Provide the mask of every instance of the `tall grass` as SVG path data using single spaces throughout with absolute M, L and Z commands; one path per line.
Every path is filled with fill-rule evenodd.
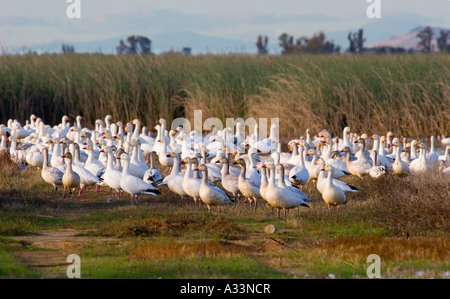
M 393 55 L 389 56 L 307 55 L 285 57 L 225 56 L 202 56 L 194 57 L 172 56 L 145 56 L 75 55 L 50 56 L 0 56 L 0 122 L 4 123 L 11 117 L 24 122 L 32 112 L 43 118 L 46 123 L 57 124 L 65 113 L 70 116 L 83 115 L 87 124 L 93 124 L 96 119 L 110 114 L 117 120 L 130 120 L 137 117 L 146 124 L 153 125 L 160 116 L 170 121 L 176 117 L 185 116 L 192 120 L 194 109 L 202 109 L 204 118 L 217 117 L 223 120 L 227 117 L 280 117 L 281 135 L 287 137 L 302 135 L 305 129 L 320 130 L 327 128 L 334 134 L 339 134 L 346 125 L 356 131 L 365 133 L 393 131 L 397 134 L 412 136 L 450 135 L 450 55 Z

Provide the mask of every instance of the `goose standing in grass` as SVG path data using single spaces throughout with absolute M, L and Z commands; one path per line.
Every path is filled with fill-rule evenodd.
M 257 168 L 259 169 L 261 175 L 260 194 L 263 199 L 266 200 L 266 196 L 265 195 L 267 188 L 268 185 L 267 170 L 265 166 L 265 165 L 260 162 L 260 163 L 257 164 Z
M 346 161 L 347 168 L 350 173 L 362 179 L 364 175 L 367 175 L 372 167 L 372 165 L 364 162 L 360 160 L 357 160 L 351 161 L 351 152 L 350 148 L 346 147 L 341 151 L 346 153 L 347 154 Z M 333 172 L 331 172 L 331 175 L 333 175 Z M 324 162 L 327 164 L 327 161 Z
M 24 150 L 19 150 L 17 144 L 17 140 L 15 136 L 10 136 L 9 139 L 11 143 L 10 148 L 10 156 L 13 161 L 17 164 L 25 164 L 26 162 L 26 158 L 27 152 Z
M 229 168 L 230 166 L 228 158 L 224 157 L 222 157 L 219 162 L 222 163 L 222 168 L 221 172 L 222 180 L 221 178 L 222 187 L 227 191 L 233 195 L 235 201 L 236 203 L 238 199 L 241 194 L 238 184 L 239 180 L 239 176 L 230 173 Z
M 130 163 L 130 159 L 128 154 L 124 153 L 119 156 L 122 162 L 123 168 L 120 181 L 120 186 L 123 191 L 131 195 L 131 201 L 134 205 L 138 203 L 138 196 L 145 194 L 156 196 L 160 193 L 155 187 L 147 183 L 135 176 L 131 175 L 128 171 Z
M 409 175 L 410 171 L 410 168 L 407 163 L 402 160 L 401 158 L 402 146 L 401 144 L 397 139 L 391 146 L 396 148 L 396 157 L 394 162 L 392 166 L 392 171 L 397 175 L 404 176 Z
M 426 159 L 433 165 L 437 163 L 438 162 L 439 156 L 437 152 L 436 151 L 435 146 L 436 140 L 435 136 L 431 136 L 431 141 L 430 139 L 431 144 L 430 146 L 430 150 L 427 154 L 426 152 Z
M 62 186 L 63 185 L 63 181 L 62 181 L 64 174 L 63 172 L 56 168 L 54 168 L 48 165 L 48 152 L 47 148 L 43 148 L 41 151 L 44 157 L 44 161 L 42 166 L 41 175 L 44 180 L 45 181 L 50 184 L 55 188 L 55 192 L 59 191 L 58 190 L 58 186 Z
M 103 179 L 100 178 L 100 177 L 93 174 L 88 170 L 86 168 L 75 165 L 74 164 L 73 156 L 72 155 L 68 149 L 66 149 L 64 156 L 64 158 L 67 158 L 68 154 L 69 154 L 71 162 L 71 167 L 75 173 L 77 173 L 80 179 L 80 190 L 77 197 L 81 197 L 82 194 L 85 189 L 89 186 L 99 185 L 101 184 Z M 67 167 L 66 170 L 67 172 Z
M 298 194 L 298 195 L 302 197 L 305 201 L 310 202 L 312 201 L 304 192 L 297 187 L 295 186 L 290 186 L 286 185 L 284 180 L 278 180 L 278 182 L 276 181 L 277 188 L 278 187 L 284 189 L 286 189 Z M 275 165 L 275 170 L 282 172 L 284 171 L 284 165 L 280 163 Z
M 180 171 L 180 165 L 179 154 L 172 152 L 168 154 L 167 155 L 173 159 L 173 166 L 171 171 L 169 175 L 165 177 L 160 185 L 167 185 L 170 190 L 175 193 L 181 196 L 182 201 L 185 202 L 185 198 L 189 195 L 184 191 L 183 186 L 183 182 L 184 176 Z
M 256 182 L 249 178 L 246 178 L 246 164 L 244 159 L 238 159 L 235 163 L 239 165 L 241 169 L 240 176 L 239 174 L 238 181 L 238 187 L 240 192 L 245 198 L 249 200 L 251 204 L 255 203 L 255 212 L 257 208 L 257 200 L 262 198 L 260 193 L 260 189 L 261 181 L 257 182 Z
M 88 151 L 88 158 L 86 161 L 85 168 L 91 172 L 93 174 L 97 176 L 101 176 L 104 172 L 106 169 L 102 162 L 101 162 L 97 159 L 94 158 L 94 154 L 93 145 L 91 140 L 88 140 L 85 145 L 84 149 Z
M 64 188 L 63 195 L 63 199 L 65 198 L 65 194 L 66 188 L 70 188 L 69 189 L 72 194 L 71 199 L 73 199 L 74 193 L 76 189 L 76 188 L 80 187 L 81 183 L 81 179 L 78 173 L 74 172 L 73 169 L 72 158 L 72 154 L 68 151 L 62 156 L 64 159 L 64 161 L 66 165 L 66 169 L 64 174 L 62 178 L 62 180 Z M 79 193 L 79 197 L 82 195 Z
M 44 160 L 44 155 L 36 148 L 28 150 L 28 151 L 25 157 L 25 159 L 28 165 L 35 167 L 40 168 L 43 166 Z
M 340 187 L 336 186 L 333 182 L 333 177 L 332 173 L 333 171 L 333 167 L 329 165 L 327 165 L 321 170 L 323 171 L 327 171 L 328 173 L 326 184 L 324 190 L 323 188 L 322 197 L 326 204 L 329 210 L 331 211 L 331 206 L 335 206 L 337 207 L 337 211 L 339 211 L 339 209 L 340 205 L 348 203 L 347 202 L 347 201 L 345 193 Z
M 324 169 L 326 165 L 323 159 L 319 159 L 317 163 L 319 164 L 320 168 L 316 186 L 319 192 L 322 193 L 326 186 L 327 182 L 327 178 L 326 171 L 321 169 Z M 334 172 L 337 170 L 333 168 L 333 172 L 331 174 L 333 178 L 332 179 L 333 184 L 339 187 L 345 192 L 355 192 L 359 191 L 359 189 L 343 181 L 334 178 Z
M 224 191 L 217 186 L 213 184 L 208 182 L 208 169 L 205 165 L 201 164 L 196 169 L 203 172 L 203 176 L 201 181 L 200 192 L 200 200 L 207 205 L 209 212 L 211 206 L 218 206 L 219 213 L 221 206 L 234 203 L 233 202 Z
M 201 179 L 195 178 L 192 175 L 193 170 L 192 165 L 192 159 L 188 157 L 186 157 L 180 162 L 187 165 L 186 171 L 183 178 L 182 185 L 184 191 L 188 196 L 192 197 L 194 201 L 194 205 L 197 205 L 199 198 L 200 200 L 200 195 Z
M 169 147 L 169 152 L 167 151 L 168 149 L 165 138 L 160 138 L 162 139 L 157 140 L 162 143 L 159 155 L 159 161 L 161 165 L 170 169 L 173 167 L 174 167 L 174 159 L 170 154 L 171 149 Z
M 275 164 L 267 164 L 266 166 L 270 171 L 270 176 L 268 185 L 265 194 L 266 200 L 273 208 L 277 209 L 277 219 L 280 219 L 280 211 L 283 210 L 285 218 L 287 217 L 287 210 L 301 206 L 305 206 L 308 207 L 306 199 L 306 194 L 304 198 L 298 194 L 287 189 L 281 188 L 275 185 Z
M 426 147 L 425 143 L 421 142 L 419 144 L 420 153 L 418 159 L 412 161 L 409 167 L 412 173 L 421 174 L 429 172 L 431 172 L 433 168 L 432 167 L 431 163 L 428 162 L 426 158 Z
M 379 165 L 378 160 L 378 155 L 377 151 L 373 151 L 373 163 L 372 167 L 369 171 L 369 175 L 373 178 L 378 179 L 376 178 L 382 177 L 382 176 L 387 174 L 388 172 L 387 168 L 383 165 Z
M 103 184 L 104 183 L 111 188 L 115 190 L 117 195 L 116 200 L 119 200 L 122 192 L 122 189 L 120 185 L 121 175 L 122 175 L 121 171 L 114 169 L 114 163 L 115 157 L 114 157 L 112 148 L 110 146 L 106 146 L 105 148 L 100 151 L 102 152 L 106 152 L 107 156 L 107 164 L 106 169 L 102 176 L 103 180 Z
M 304 148 L 301 144 L 299 147 L 299 164 L 295 166 L 290 170 L 289 175 L 290 180 L 293 185 L 300 186 L 300 188 L 304 188 L 302 187 L 308 182 L 309 178 L 309 172 L 306 166 L 305 165 L 303 151 L 304 153 Z
M 150 184 L 158 186 L 163 180 L 163 178 L 160 172 L 156 167 L 155 158 L 157 154 L 155 153 L 157 152 L 152 151 L 149 158 L 150 160 L 150 169 L 145 172 L 143 179 Z

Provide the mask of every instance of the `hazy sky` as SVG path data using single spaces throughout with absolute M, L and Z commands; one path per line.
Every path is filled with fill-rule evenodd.
M 265 34 L 274 39 L 281 33 L 287 32 L 295 36 L 310 35 L 321 30 L 327 32 L 340 31 L 358 27 L 378 20 L 370 20 L 365 13 L 370 4 L 365 0 L 196 0 L 108 0 L 81 0 L 81 19 L 69 19 L 66 14 L 66 9 L 71 4 L 63 0 L 0 0 L 0 46 L 11 48 L 45 43 L 57 40 L 63 40 L 75 42 L 104 39 L 133 34 L 141 34 L 151 38 L 152 35 L 166 32 L 189 31 L 211 36 L 254 41 L 259 34 Z M 406 17 L 417 19 L 417 23 L 450 28 L 450 0 L 380 0 L 382 19 Z

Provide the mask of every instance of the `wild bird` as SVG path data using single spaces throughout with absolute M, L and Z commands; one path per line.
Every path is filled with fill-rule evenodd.
M 50 184 L 55 188 L 55 192 L 57 192 L 59 186 L 63 186 L 63 179 L 64 173 L 58 169 L 52 167 L 48 165 L 48 149 L 44 147 L 41 151 L 41 152 L 44 156 L 44 161 L 42 166 L 41 175 L 44 180 L 45 181 Z
M 224 191 L 217 186 L 213 184 L 208 182 L 208 169 L 203 163 L 196 168 L 196 170 L 203 172 L 203 176 L 201 181 L 200 192 L 200 200 L 207 205 L 209 212 L 212 206 L 218 206 L 219 214 L 221 210 L 221 206 L 234 203 L 233 202 Z
M 307 196 L 302 196 L 292 191 L 287 189 L 281 188 L 275 185 L 275 164 L 268 164 L 264 166 L 269 169 L 270 173 L 269 182 L 265 194 L 265 198 L 269 205 L 277 210 L 277 219 L 280 219 L 280 211 L 284 210 L 284 214 L 285 220 L 287 217 L 287 211 L 290 209 L 302 206 L 309 207 L 307 203 L 308 203 Z
M 71 199 L 73 199 L 74 193 L 76 189 L 76 188 L 80 187 L 81 183 L 81 179 L 78 173 L 74 172 L 72 168 L 73 167 L 72 162 L 72 155 L 70 152 L 66 152 L 62 157 L 63 157 L 66 165 L 66 170 L 62 178 L 63 186 L 64 186 L 63 195 L 63 199 L 65 198 L 65 194 L 66 188 L 69 188 L 70 193 L 72 193 Z M 81 193 L 78 195 L 81 196 Z
M 129 172 L 130 158 L 127 153 L 122 153 L 119 158 L 122 162 L 123 168 L 120 180 L 120 188 L 131 196 L 131 201 L 134 205 L 138 203 L 138 196 L 145 194 L 156 196 L 160 193 L 155 187 L 145 182 L 141 179 L 137 177 L 130 174 Z
M 152 151 L 149 158 L 150 162 L 150 167 L 145 173 L 143 179 L 150 184 L 158 186 L 163 180 L 163 178 L 160 171 L 156 168 L 155 157 L 157 156 L 156 152 Z
M 338 212 L 339 210 L 340 205 L 348 203 L 347 202 L 347 201 L 345 193 L 342 189 L 334 184 L 332 179 L 333 167 L 329 165 L 327 165 L 322 169 L 322 171 L 326 171 L 328 172 L 327 181 L 322 193 L 322 197 L 326 204 L 329 210 L 331 211 L 331 206 L 336 206 Z
M 260 192 L 261 179 L 258 182 L 246 177 L 246 164 L 244 159 L 241 158 L 233 163 L 240 165 L 241 170 L 240 174 L 238 178 L 238 187 L 241 194 L 252 204 L 254 203 L 254 208 L 256 212 L 257 206 L 257 200 L 262 198 Z

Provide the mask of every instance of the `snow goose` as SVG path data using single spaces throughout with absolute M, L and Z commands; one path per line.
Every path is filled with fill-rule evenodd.
M 81 179 L 78 173 L 77 173 L 73 171 L 72 158 L 72 154 L 68 151 L 62 156 L 64 159 L 64 161 L 66 165 L 66 169 L 64 174 L 62 178 L 62 182 L 64 187 L 63 196 L 64 199 L 65 197 L 65 192 L 66 188 L 70 188 L 69 189 L 72 194 L 71 198 L 73 199 L 74 193 L 76 188 L 80 187 L 81 183 Z M 79 193 L 79 198 L 81 195 L 81 193 Z
M 302 206 L 308 207 L 306 200 L 307 196 L 303 197 L 296 193 L 287 189 L 281 188 L 275 185 L 275 166 L 272 164 L 267 164 L 266 167 L 271 171 L 268 185 L 265 194 L 266 200 L 273 208 L 277 209 L 277 219 L 280 219 L 280 211 L 284 209 L 284 213 L 285 219 L 287 216 L 287 210 L 297 207 Z
M 237 202 L 238 199 L 241 194 L 240 190 L 238 185 L 239 179 L 238 175 L 237 175 L 230 173 L 229 169 L 230 165 L 228 158 L 224 157 L 222 157 L 219 162 L 222 164 L 221 176 L 222 176 L 221 182 L 224 189 L 233 195 L 235 201 Z
M 56 168 L 50 167 L 48 164 L 48 152 L 47 148 L 43 148 L 41 151 L 44 157 L 44 161 L 42 166 L 41 175 L 44 180 L 45 181 L 50 184 L 55 188 L 55 192 L 57 192 L 58 188 L 58 186 L 62 186 L 63 184 L 62 179 L 64 175 L 64 173 L 58 169 Z
M 426 158 L 426 147 L 425 143 L 421 142 L 419 144 L 420 153 L 418 159 L 412 161 L 409 167 L 412 173 L 421 174 L 431 172 L 433 168 L 432 167 L 431 163 L 428 162 Z
M 143 179 L 147 182 L 153 185 L 153 184 L 157 186 L 158 185 L 163 181 L 163 178 L 160 172 L 156 167 L 155 158 L 157 154 L 154 151 L 150 153 L 150 158 L 149 156 L 150 162 L 150 167 L 145 173 Z
M 165 177 L 160 185 L 167 185 L 169 189 L 170 190 L 176 194 L 180 195 L 183 202 L 185 201 L 185 197 L 189 195 L 184 191 L 183 186 L 183 182 L 184 176 L 180 171 L 180 163 L 179 154 L 174 152 L 170 153 L 166 155 L 170 157 L 173 159 L 173 166 L 171 171 L 169 175 Z
M 369 171 L 369 174 L 371 177 L 376 179 L 385 175 L 389 172 L 388 171 L 386 167 L 382 165 L 379 165 L 378 160 L 378 154 L 376 150 L 374 150 L 373 153 L 373 163 L 372 167 Z
M 201 181 L 200 192 L 200 200 L 207 205 L 209 212 L 211 206 L 218 206 L 219 212 L 221 206 L 233 203 L 233 202 L 224 191 L 217 186 L 213 184 L 208 182 L 208 169 L 205 165 L 201 164 L 196 169 L 203 172 L 203 176 Z
M 332 176 L 333 168 L 331 165 L 327 165 L 321 170 L 323 171 L 327 171 L 328 173 L 326 184 L 324 190 L 323 188 L 322 197 L 326 204 L 329 210 L 331 211 L 331 206 L 335 206 L 337 207 L 337 211 L 339 211 L 339 209 L 340 205 L 348 203 L 347 202 L 347 201 L 345 193 L 342 189 L 334 184 Z
M 348 147 L 350 150 L 350 152 L 353 152 L 353 145 L 349 139 L 350 131 L 352 130 L 348 127 L 345 127 L 343 131 L 343 135 L 342 144 L 339 145 L 338 149 L 342 151 L 345 147 Z
M 244 159 L 238 159 L 238 160 L 234 162 L 234 163 L 239 165 L 241 169 L 240 174 L 238 178 L 238 187 L 240 192 L 246 199 L 250 201 L 251 205 L 254 201 L 255 205 L 255 211 L 257 208 L 257 200 L 262 198 L 260 192 L 260 181 L 259 179 L 259 183 L 252 180 L 248 178 L 246 178 L 246 164 Z
M 101 162 L 97 159 L 94 158 L 94 154 L 92 141 L 88 140 L 85 144 L 85 145 L 84 149 L 88 151 L 88 159 L 86 160 L 85 167 L 88 170 L 93 174 L 99 177 L 102 175 L 106 168 L 105 167 L 102 162 Z
M 159 154 L 159 161 L 162 166 L 170 168 L 174 166 L 174 160 L 172 156 L 168 154 L 172 151 L 172 149 L 168 148 L 165 138 L 162 138 L 157 141 L 162 143 L 161 148 Z M 168 151 L 169 149 L 169 153 Z
M 39 168 L 41 168 L 44 162 L 44 155 L 36 148 L 35 148 L 27 151 L 27 153 L 25 157 L 25 159 L 28 165 Z
M 439 156 L 437 152 L 436 153 L 435 144 L 436 140 L 435 136 L 431 136 L 431 143 L 430 150 L 427 154 L 426 152 L 426 158 L 432 165 L 437 163 L 439 158 Z
M 11 143 L 10 148 L 10 156 L 13 161 L 17 164 L 24 164 L 26 163 L 26 159 L 27 151 L 23 150 L 19 150 L 17 144 L 17 140 L 15 136 L 10 136 L 9 139 Z
M 327 183 L 327 178 L 326 171 L 322 169 L 326 166 L 324 160 L 320 158 L 317 162 L 320 166 L 319 173 L 316 186 L 319 192 L 322 193 Z M 333 173 L 331 173 L 331 174 L 333 178 L 333 184 L 339 187 L 345 192 L 355 192 L 359 191 L 359 189 L 351 185 L 350 185 L 343 181 L 334 178 L 334 171 L 336 171 L 337 170 L 333 168 Z
M 121 190 L 120 182 L 122 173 L 114 168 L 114 163 L 115 157 L 114 157 L 112 148 L 110 146 L 106 146 L 105 148 L 100 151 L 102 152 L 106 152 L 107 156 L 107 165 L 105 171 L 102 176 L 103 182 L 104 183 L 111 188 L 115 190 L 117 195 L 116 199 L 118 200 L 120 199 L 122 188 Z
M 278 180 L 278 183 L 276 180 L 276 183 L 277 187 L 285 189 L 287 189 L 294 192 L 300 194 L 298 195 L 304 197 L 304 200 L 308 202 L 309 202 L 313 201 L 302 192 L 298 187 L 294 186 L 290 186 L 286 185 L 284 180 Z M 284 165 L 280 163 L 275 165 L 275 170 L 282 172 L 284 171 Z
M 447 145 L 446 147 L 443 155 L 439 155 L 439 156 L 438 160 L 443 162 L 446 163 L 450 163 L 450 145 Z
M 410 172 L 410 168 L 407 163 L 402 160 L 401 157 L 402 145 L 397 139 L 391 146 L 396 148 L 395 153 L 396 151 L 396 158 L 392 166 L 392 171 L 396 174 L 402 176 L 408 175 Z
M 257 169 L 259 169 L 261 176 L 260 194 L 263 199 L 266 200 L 265 192 L 266 192 L 268 184 L 267 174 L 267 170 L 265 166 L 265 165 L 260 162 L 260 163 L 257 164 Z
M 138 196 L 145 194 L 156 196 L 160 193 L 155 187 L 145 182 L 141 179 L 135 176 L 131 175 L 128 171 L 130 163 L 130 156 L 126 153 L 122 153 L 119 158 L 122 162 L 123 168 L 120 180 L 120 188 L 126 193 L 130 194 L 132 203 L 137 205 L 138 200 Z
M 305 165 L 303 151 L 304 153 L 304 148 L 301 144 L 299 147 L 299 163 L 290 170 L 289 175 L 290 180 L 293 185 L 299 186 L 302 188 L 308 182 L 309 178 L 309 173 L 307 168 Z
M 66 148 L 63 158 L 67 158 L 67 157 L 69 153 L 69 158 L 71 162 L 71 168 L 72 168 L 74 172 L 78 174 L 80 179 L 80 190 L 77 197 L 81 197 L 82 194 L 86 187 L 95 185 L 99 185 L 101 184 L 103 179 L 100 178 L 100 177 L 93 174 L 88 170 L 85 168 L 74 164 L 74 160 L 72 155 L 70 151 Z M 67 167 L 66 170 L 67 172 Z
M 194 205 L 197 205 L 199 198 L 200 200 L 200 195 L 201 179 L 195 178 L 193 178 L 192 174 L 193 170 L 192 165 L 192 159 L 188 157 L 185 157 L 181 162 L 187 166 L 186 171 L 183 178 L 182 185 L 183 188 L 185 192 L 188 196 L 192 197 L 194 201 Z
M 355 141 L 355 143 L 360 144 L 360 149 L 355 153 L 355 157 L 359 160 L 363 162 L 368 164 L 372 164 L 373 163 L 372 159 L 369 155 L 369 153 L 366 148 L 366 138 L 360 137 Z M 364 134 L 363 134 L 363 135 L 367 136 Z
M 367 175 L 372 165 L 359 160 L 351 161 L 351 150 L 347 147 L 346 147 L 341 151 L 347 153 L 346 163 L 348 171 L 352 174 L 362 179 L 364 175 Z M 329 159 L 324 162 L 328 165 L 329 165 L 328 163 Z M 334 171 L 334 169 L 331 173 L 332 176 Z M 334 167 L 335 166 L 331 165 L 330 166 Z

